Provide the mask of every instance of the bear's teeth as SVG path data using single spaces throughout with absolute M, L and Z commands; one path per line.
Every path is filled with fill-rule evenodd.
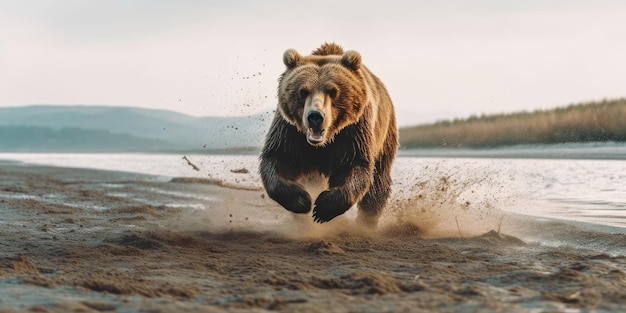
M 323 131 L 320 131 L 316 133 L 312 128 L 310 128 L 307 130 L 308 134 L 307 133 L 309 140 L 319 142 L 323 140 Z

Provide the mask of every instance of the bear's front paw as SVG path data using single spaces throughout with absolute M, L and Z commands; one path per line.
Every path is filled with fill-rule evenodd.
M 306 213 L 310 212 L 311 208 L 311 199 L 308 193 L 298 186 L 294 184 L 285 184 L 278 188 L 272 189 L 269 193 L 270 197 L 276 201 L 280 204 L 286 209 L 292 212 L 297 213 Z
M 315 207 L 313 210 L 313 217 L 315 222 L 324 223 L 329 221 L 347 211 L 352 205 L 348 200 L 346 195 L 338 189 L 332 189 L 322 192 L 315 201 Z

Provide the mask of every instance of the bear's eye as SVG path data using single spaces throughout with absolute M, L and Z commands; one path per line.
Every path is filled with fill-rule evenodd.
M 305 88 L 301 88 L 299 91 L 299 94 L 300 98 L 307 98 L 309 96 L 310 92 L 310 91 Z
M 333 99 L 335 99 L 338 95 L 338 90 L 337 88 L 333 86 L 334 87 L 329 87 L 326 91 L 327 95 Z

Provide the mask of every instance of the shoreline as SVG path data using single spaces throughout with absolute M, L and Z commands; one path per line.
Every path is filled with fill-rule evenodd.
M 580 142 L 578 143 L 536 144 L 502 146 L 487 148 L 453 147 L 429 148 L 407 148 L 399 150 L 398 157 L 439 157 L 462 158 L 513 159 L 547 159 L 580 160 L 626 160 L 626 143 L 622 142 Z
M 0 211 L 2 217 L 0 260 L 0 312 L 93 312 L 102 311 L 207 312 L 318 311 L 339 312 L 372 310 L 384 312 L 420 311 L 429 312 L 504 312 L 593 310 L 602 312 L 626 310 L 626 257 L 572 247 L 552 247 L 528 240 L 518 228 L 529 234 L 550 230 L 598 240 L 624 240 L 623 235 L 592 233 L 553 221 L 546 224 L 510 215 L 502 221 L 502 233 L 491 231 L 473 236 L 426 238 L 420 234 L 420 226 L 412 223 L 388 224 L 378 232 L 354 228 L 348 218 L 321 225 L 302 224 L 274 204 L 258 190 L 234 190 L 210 184 L 180 183 L 156 180 L 149 175 L 31 165 L 5 165 L 0 170 Z
M 256 176 L 255 170 L 249 171 L 245 165 L 240 168 L 231 164 L 219 169 L 223 173 L 211 172 L 207 173 L 200 171 L 196 168 L 192 170 L 192 166 L 188 164 L 187 156 L 183 156 L 179 166 L 186 170 L 183 174 L 195 174 L 193 175 L 170 175 L 162 173 L 151 173 L 144 171 L 135 171 L 128 169 L 95 168 L 87 166 L 68 167 L 64 165 L 33 163 L 26 161 L 15 159 L 3 159 L 0 152 L 0 165 L 21 166 L 26 168 L 30 167 L 53 168 L 61 170 L 79 170 L 99 172 L 107 172 L 127 175 L 130 177 L 150 177 L 150 180 L 186 184 L 200 184 L 217 186 L 236 190 L 259 191 L 263 192 L 263 188 L 259 179 L 250 178 Z M 523 219 L 539 220 L 564 224 L 568 224 L 576 228 L 586 229 L 592 231 L 607 233 L 616 232 L 623 232 L 626 226 L 615 225 L 603 223 L 597 223 L 575 219 L 561 218 L 563 217 L 504 211 L 508 216 L 518 216 Z M 407 196 L 402 192 L 397 192 L 395 196 L 402 198 Z M 403 155 L 402 157 L 409 158 L 414 157 L 419 159 L 421 156 Z M 179 155 L 172 155 L 170 156 L 179 161 Z M 600 159 L 582 159 L 583 161 L 588 160 L 596 161 Z M 245 175 L 238 174 L 237 172 L 243 170 Z M 402 188 L 407 186 L 400 185 L 393 188 Z M 200 163 L 204 167 L 208 167 L 208 164 Z M 194 157 L 202 157 L 205 155 L 198 155 Z M 239 157 L 242 155 L 237 155 L 233 157 Z M 220 163 L 224 163 L 223 159 Z M 92 154 L 85 154 L 89 156 Z

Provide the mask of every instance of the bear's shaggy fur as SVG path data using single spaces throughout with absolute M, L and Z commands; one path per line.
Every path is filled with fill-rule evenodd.
M 324 181 L 326 190 L 322 191 L 314 201 L 313 216 L 315 221 L 321 223 L 329 221 L 345 212 L 357 202 L 359 209 L 359 219 L 364 223 L 375 226 L 379 216 L 389 197 L 391 181 L 390 171 L 398 145 L 398 135 L 393 104 L 382 82 L 361 63 L 361 55 L 355 51 L 344 51 L 339 45 L 326 43 L 306 57 L 292 49 L 285 51 L 283 58 L 286 69 L 279 79 L 278 96 L 278 108 L 268 134 L 261 155 L 260 172 L 264 186 L 269 196 L 288 210 L 297 213 L 309 213 L 312 208 L 311 196 L 305 189 L 305 182 L 316 176 Z

